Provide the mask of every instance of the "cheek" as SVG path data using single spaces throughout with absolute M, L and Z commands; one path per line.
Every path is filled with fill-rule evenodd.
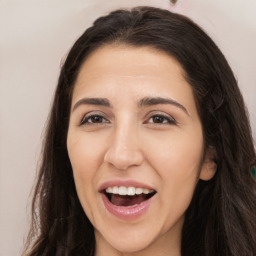
M 74 132 L 68 134 L 67 145 L 69 157 L 71 162 L 74 174 L 75 175 L 90 177 L 94 175 L 95 171 L 99 165 L 101 160 L 104 156 L 103 152 L 102 143 L 99 143 L 99 138 L 98 140 L 92 136 L 86 136 L 86 134 L 82 132 Z
M 179 173 L 188 174 L 196 168 L 201 163 L 203 151 L 203 138 L 202 133 L 200 131 L 187 133 L 183 132 L 172 132 L 164 134 L 160 134 L 160 136 L 151 136 L 151 140 L 147 139 L 147 145 L 148 151 L 151 156 L 150 159 L 161 166 L 165 169 L 175 170 L 179 170 Z
M 151 164 L 163 181 L 165 185 L 160 189 L 165 189 L 165 192 L 176 197 L 185 197 L 191 198 L 195 187 L 198 180 L 203 151 L 203 137 L 200 129 L 191 130 L 193 132 L 179 132 L 167 134 L 163 137 L 155 137 L 157 138 L 146 147 L 151 149 L 149 150 L 150 157 L 148 158 Z
M 93 222 L 92 210 L 94 206 L 94 201 L 91 200 L 95 192 L 95 186 L 93 186 L 95 179 L 97 175 L 97 170 L 100 163 L 99 159 L 102 157 L 99 151 L 99 146 L 90 139 L 85 137 L 83 133 L 71 133 L 68 135 L 67 144 L 68 152 L 73 171 L 73 172 L 77 193 L 82 206 L 90 220 Z

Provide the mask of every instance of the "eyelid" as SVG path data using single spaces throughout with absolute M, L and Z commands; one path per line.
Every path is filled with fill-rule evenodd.
M 86 118 L 87 120 L 95 116 L 101 117 L 106 120 L 108 121 L 108 122 L 101 122 L 104 123 L 109 123 L 109 122 L 108 118 L 107 118 L 105 114 L 100 111 L 91 111 L 83 115 L 79 123 L 79 126 L 86 125 L 86 124 L 89 125 L 93 125 L 102 124 L 100 123 L 85 123 Z
M 164 112 L 155 111 L 151 111 L 147 116 L 146 121 L 143 123 L 149 123 L 148 121 L 153 117 L 157 116 L 165 118 L 168 121 L 165 123 L 155 123 L 153 124 L 160 125 L 174 125 L 178 124 L 178 123 L 172 115 L 171 117 L 171 115 Z
M 178 123 L 173 116 L 164 112 L 160 111 L 152 111 L 147 114 L 144 122 L 143 123 L 147 124 L 166 125 L 177 125 Z M 80 118 L 79 126 L 86 125 L 98 125 L 103 124 L 110 123 L 109 119 L 106 115 L 106 114 L 100 111 L 91 111 L 81 116 L 83 117 Z M 150 119 L 157 116 L 161 117 L 167 120 L 167 122 L 159 123 L 149 122 Z M 96 116 L 100 117 L 105 120 L 102 122 L 97 123 L 89 122 L 84 122 L 87 120 L 93 117 Z

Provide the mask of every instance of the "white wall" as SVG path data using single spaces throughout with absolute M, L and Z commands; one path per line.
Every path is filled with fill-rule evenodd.
M 36 165 L 40 150 L 42 133 L 60 68 L 61 61 L 74 41 L 96 17 L 114 8 L 139 5 L 152 5 L 172 9 L 167 0 L 76 0 L 25 0 L 21 1 L 15 0 L 0 1 L 0 256 L 13 256 L 20 255 L 24 237 L 28 228 L 29 196 L 36 173 Z M 254 138 L 256 138 L 256 37 L 256 0 L 181 0 L 179 4 L 174 10 L 192 17 L 197 22 L 205 29 L 220 47 L 229 61 L 236 75 L 248 106 L 252 122 Z

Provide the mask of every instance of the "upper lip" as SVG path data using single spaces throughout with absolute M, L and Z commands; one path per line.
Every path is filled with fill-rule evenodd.
M 102 192 L 109 187 L 117 186 L 118 187 L 122 186 L 129 187 L 142 188 L 146 188 L 151 190 L 155 190 L 156 191 L 153 187 L 147 184 L 139 182 L 140 181 L 132 180 L 118 180 L 114 179 L 116 180 L 110 180 L 105 182 L 101 184 L 99 188 L 99 192 Z

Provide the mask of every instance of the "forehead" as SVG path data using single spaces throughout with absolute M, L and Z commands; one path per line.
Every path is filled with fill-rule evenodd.
M 151 75 L 153 69 L 156 76 L 158 72 L 160 77 L 163 72 L 179 74 L 182 79 L 183 77 L 184 71 L 179 63 L 175 58 L 164 52 L 151 47 L 144 46 L 142 47 L 138 47 L 127 45 L 116 45 L 112 44 L 101 47 L 94 51 L 87 57 L 85 61 L 82 65 L 77 80 L 78 84 L 81 79 L 95 76 L 104 75 L 107 73 L 111 73 L 117 75 L 127 77 L 131 76 L 136 77 L 140 77 L 143 75 Z M 157 71 L 160 71 L 157 67 L 161 66 L 161 71 L 160 73 Z
M 78 100 L 86 95 L 88 97 L 92 96 L 103 97 L 120 94 L 119 96 L 126 94 L 127 98 L 130 95 L 134 97 L 150 96 L 171 97 L 182 102 L 187 100 L 194 103 L 194 99 L 191 87 L 187 82 L 185 78 L 185 72 L 177 60 L 171 56 L 161 51 L 148 47 L 136 47 L 124 45 L 108 45 L 100 48 L 90 54 L 81 67 L 75 85 L 73 95 L 73 100 Z

